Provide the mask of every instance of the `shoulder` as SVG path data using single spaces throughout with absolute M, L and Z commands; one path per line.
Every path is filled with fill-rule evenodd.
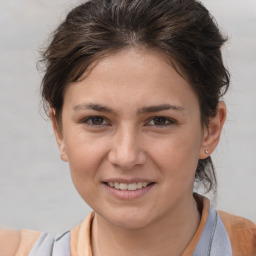
M 0 256 L 24 256 L 28 255 L 34 244 L 40 235 L 41 233 L 36 231 L 26 230 L 0 230 Z
M 18 249 L 20 243 L 21 237 L 21 233 L 20 231 L 12 230 L 0 230 L 0 256 L 14 256 Z
M 218 211 L 219 214 L 226 229 L 229 236 L 234 256 L 238 255 L 241 256 L 245 255 L 248 256 L 255 256 L 256 254 L 256 224 L 249 220 L 245 218 L 236 216 L 222 211 Z

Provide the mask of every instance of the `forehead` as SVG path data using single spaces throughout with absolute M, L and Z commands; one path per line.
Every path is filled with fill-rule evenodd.
M 70 85 L 65 93 L 64 102 L 71 101 L 72 104 L 76 104 L 79 101 L 94 100 L 107 102 L 113 104 L 121 99 L 123 104 L 135 104 L 139 105 L 140 102 L 146 104 L 148 100 L 150 104 L 154 103 L 158 104 L 163 103 L 157 101 L 172 101 L 171 104 L 179 105 L 190 98 L 196 98 L 191 86 L 177 71 L 173 66 L 168 56 L 163 53 L 158 51 L 136 49 L 132 48 L 116 52 L 105 57 L 94 63 L 93 68 L 88 72 L 84 76 L 80 81 Z
M 152 76 L 168 74 L 172 73 L 172 75 L 179 76 L 187 80 L 179 68 L 179 66 L 173 58 L 159 50 L 150 49 L 146 48 L 139 48 L 131 47 L 108 53 L 91 64 L 83 76 L 81 80 L 84 78 L 95 79 L 97 75 L 100 71 L 102 74 L 107 71 L 110 79 L 114 74 L 116 80 L 119 73 L 120 75 L 122 80 L 125 72 L 135 75 L 136 73 L 140 76 L 147 74 L 144 78 L 145 80 L 148 76 L 152 77 Z M 122 73 L 116 72 L 118 71 L 122 71 Z

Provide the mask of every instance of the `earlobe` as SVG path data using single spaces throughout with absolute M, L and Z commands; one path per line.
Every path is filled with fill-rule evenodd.
M 52 125 L 54 132 L 58 147 L 60 152 L 61 158 L 63 161 L 68 162 L 68 158 L 66 153 L 66 149 L 64 139 L 62 133 L 59 128 L 57 122 L 56 118 L 55 111 L 54 109 L 50 109 L 50 117 L 52 124 Z
M 199 155 L 199 159 L 204 159 L 208 157 L 214 150 L 217 146 L 220 139 L 221 133 L 226 117 L 226 106 L 224 102 L 219 102 L 217 108 L 216 116 L 210 119 L 208 126 L 209 127 L 205 127 L 204 132 L 204 137 L 202 142 L 200 151 Z

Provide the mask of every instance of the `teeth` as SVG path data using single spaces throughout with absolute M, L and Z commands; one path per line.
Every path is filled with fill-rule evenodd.
M 122 190 L 127 190 L 128 186 L 128 185 L 124 183 L 120 183 L 119 189 Z
M 142 182 L 138 182 L 137 184 L 137 188 L 140 189 L 142 188 Z
M 147 186 L 147 182 L 143 182 L 142 185 L 142 187 L 146 187 Z
M 137 189 L 137 187 L 136 183 L 131 183 L 133 184 L 128 184 L 127 188 L 129 188 L 127 189 L 132 191 Z
M 116 189 L 127 191 L 127 190 L 132 191 L 143 188 L 149 185 L 151 183 L 149 182 L 142 182 L 126 184 L 127 183 L 112 182 L 108 182 L 108 186 L 112 187 Z
M 120 183 L 116 182 L 115 181 L 114 186 L 116 189 L 119 189 L 120 185 Z

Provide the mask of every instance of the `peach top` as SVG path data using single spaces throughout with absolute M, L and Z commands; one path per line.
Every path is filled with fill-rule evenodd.
M 244 218 L 232 215 L 225 212 L 219 211 L 220 216 L 227 232 L 231 243 L 232 248 L 233 256 L 256 256 L 256 225 L 252 222 Z M 91 241 L 91 227 L 94 216 L 93 212 L 89 214 L 81 224 L 71 230 L 70 235 L 71 233 L 70 246 L 71 256 L 92 256 Z M 197 230 L 195 234 L 191 240 L 188 246 L 185 250 L 181 256 L 192 256 L 195 249 L 203 231 L 208 215 L 210 204 L 209 200 L 207 198 L 203 198 L 203 206 L 201 220 Z M 20 246 L 15 256 L 27 256 L 41 233 L 39 232 L 22 230 L 21 233 L 21 241 Z

